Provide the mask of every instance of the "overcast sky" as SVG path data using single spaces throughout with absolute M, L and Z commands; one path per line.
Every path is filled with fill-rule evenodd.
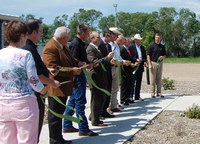
M 44 19 L 44 23 L 48 24 L 52 24 L 54 19 L 56 16 L 60 16 L 64 14 L 66 14 L 70 17 L 81 8 L 85 9 L 86 10 L 90 9 L 94 9 L 99 11 L 103 13 L 104 17 L 111 14 L 115 14 L 115 9 L 113 5 L 113 4 L 117 4 L 117 12 L 123 11 L 124 12 L 147 12 L 149 13 L 153 11 L 159 11 L 160 6 L 161 7 L 175 7 L 177 12 L 178 11 L 182 8 L 188 8 L 192 11 L 199 15 L 200 15 L 200 0 L 0 0 L 0 14 L 7 14 L 20 16 L 23 14 L 28 15 L 26 14 L 31 14 L 35 15 L 36 18 L 43 17 Z

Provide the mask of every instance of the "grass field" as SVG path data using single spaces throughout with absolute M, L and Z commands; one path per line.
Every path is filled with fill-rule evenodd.
M 169 63 L 199 63 L 200 65 L 200 57 L 195 57 L 197 58 L 191 57 L 187 57 L 189 58 L 166 58 L 164 61 L 164 62 Z

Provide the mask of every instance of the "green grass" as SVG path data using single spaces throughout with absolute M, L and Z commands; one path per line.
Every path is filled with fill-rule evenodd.
M 199 63 L 200 65 L 200 57 L 195 57 L 197 58 L 191 57 L 187 57 L 189 58 L 167 58 L 163 61 L 166 63 Z

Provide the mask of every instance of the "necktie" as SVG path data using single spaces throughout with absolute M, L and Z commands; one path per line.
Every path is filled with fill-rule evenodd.
M 109 50 L 108 43 L 106 43 L 106 47 L 108 54 L 110 51 Z
M 132 58 L 132 55 L 129 48 L 127 51 L 130 57 Z

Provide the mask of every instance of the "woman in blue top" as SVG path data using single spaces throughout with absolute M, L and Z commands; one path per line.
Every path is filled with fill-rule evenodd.
M 0 104 L 0 144 L 37 144 L 38 122 L 39 114 L 37 101 L 33 90 L 34 90 L 43 94 L 47 93 L 46 89 L 40 81 L 37 74 L 34 61 L 32 56 L 30 52 L 20 48 L 24 46 L 27 39 L 27 29 L 26 25 L 22 22 L 18 21 L 11 21 L 6 27 L 4 36 L 6 41 L 10 44 L 7 47 L 0 50 Z

